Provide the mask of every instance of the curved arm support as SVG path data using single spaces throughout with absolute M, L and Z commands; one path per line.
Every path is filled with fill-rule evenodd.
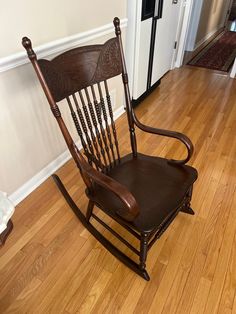
M 185 135 L 179 132 L 172 131 L 161 129 L 150 127 L 141 123 L 138 119 L 133 110 L 133 116 L 134 122 L 137 127 L 145 132 L 146 132 L 159 135 L 173 138 L 177 139 L 183 143 L 186 146 L 188 154 L 186 158 L 183 160 L 178 160 L 170 159 L 169 162 L 175 164 L 186 164 L 190 159 L 193 153 L 194 149 L 193 145 L 190 139 Z
M 121 200 L 124 205 L 124 208 L 121 208 L 117 213 L 119 216 L 128 221 L 133 221 L 135 217 L 139 214 L 139 208 L 135 198 L 134 197 L 130 191 L 123 185 L 116 181 L 110 177 L 96 170 L 89 165 L 88 164 L 84 164 L 82 168 L 82 171 L 84 171 L 91 181 L 94 182 L 102 187 L 108 191 L 113 193 L 114 194 Z

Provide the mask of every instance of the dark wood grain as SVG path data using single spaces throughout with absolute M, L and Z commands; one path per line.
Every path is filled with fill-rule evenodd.
M 102 109 L 103 116 L 106 128 L 106 131 L 107 137 L 109 141 L 109 145 L 113 159 L 114 166 L 116 164 L 116 160 L 113 145 L 111 134 L 111 133 L 108 121 L 107 113 L 105 105 L 104 97 L 102 92 L 101 85 L 102 84 L 98 83 L 98 87 L 100 100 L 100 104 Z M 118 146 L 118 141 L 117 144 Z
M 105 79 L 104 83 L 106 92 L 106 96 L 108 108 L 111 121 L 111 123 L 113 134 L 114 141 L 116 149 L 117 156 L 118 158 L 119 163 L 120 161 L 120 157 L 118 141 L 117 136 L 115 123 L 114 122 L 113 113 L 111 99 L 109 92 L 107 81 Z
M 106 152 L 108 160 L 108 164 L 111 165 L 111 161 L 112 162 L 109 150 L 106 134 L 104 129 L 103 124 L 101 112 L 101 108 L 100 108 L 98 103 L 97 100 L 93 84 L 91 87 L 92 94 L 93 96 L 93 100 L 96 112 L 97 118 L 99 123 L 100 131 L 102 136 L 104 147 L 105 147 L 104 158 L 105 160 L 105 152 Z
M 122 70 L 118 43 L 116 38 L 112 38 L 103 45 L 95 45 L 87 47 L 81 47 L 73 49 L 64 53 L 49 61 L 44 59 L 38 60 L 39 67 L 56 102 L 57 102 L 78 91 L 96 83 L 120 74 Z

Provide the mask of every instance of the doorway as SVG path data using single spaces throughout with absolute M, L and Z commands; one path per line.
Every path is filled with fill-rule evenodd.
M 212 0 L 208 1 L 204 0 L 200 0 L 193 3 L 193 4 L 189 28 L 187 38 L 185 50 L 184 64 L 197 65 L 209 68 L 214 67 L 211 69 L 218 69 L 224 71 L 229 70 L 230 65 L 234 59 L 233 54 L 235 38 L 234 34 L 224 34 L 227 30 L 228 22 L 230 14 L 230 10 L 232 6 L 233 0 Z M 222 59 L 222 65 L 217 64 L 219 59 Z M 215 56 L 215 62 L 212 60 Z M 222 53 L 220 55 L 220 49 Z

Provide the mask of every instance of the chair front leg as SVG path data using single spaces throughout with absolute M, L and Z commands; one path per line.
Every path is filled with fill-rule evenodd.
M 146 233 L 142 234 L 141 233 L 140 248 L 140 254 L 139 258 L 140 262 L 139 266 L 141 270 L 145 270 L 146 266 L 146 262 L 148 249 L 148 234 Z
M 185 198 L 184 204 L 180 211 L 188 214 L 193 215 L 195 214 L 192 208 L 191 207 L 191 202 L 193 187 L 192 185 L 188 192 Z

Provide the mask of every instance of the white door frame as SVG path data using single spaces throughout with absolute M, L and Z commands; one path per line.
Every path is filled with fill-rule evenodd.
M 236 74 L 236 57 L 231 71 L 230 76 L 231 78 L 235 78 Z
M 228 15 L 228 11 L 230 11 L 232 7 L 233 3 L 233 0 L 228 0 L 228 4 L 226 10 L 226 14 L 224 26 L 228 25 L 227 24 L 230 12 L 229 13 Z
M 184 1 L 184 5 L 182 7 L 182 11 L 185 11 L 180 13 L 180 17 L 181 19 L 181 15 L 184 14 L 182 23 L 182 27 L 181 31 L 177 40 L 178 44 L 177 50 L 175 63 L 175 67 L 179 68 L 180 67 L 182 66 L 184 57 L 186 43 L 188 32 L 190 25 L 190 20 L 193 7 L 193 1 L 195 0 L 182 0 Z
M 137 45 L 136 40 L 137 23 L 137 19 L 139 18 L 141 7 L 141 3 L 139 3 L 143 0 L 127 0 L 127 13 L 128 23 L 126 31 L 125 58 L 126 56 L 127 70 L 129 78 L 129 85 L 131 96 L 132 97 L 133 95 L 135 67 L 135 56 L 137 53 L 136 49 Z

